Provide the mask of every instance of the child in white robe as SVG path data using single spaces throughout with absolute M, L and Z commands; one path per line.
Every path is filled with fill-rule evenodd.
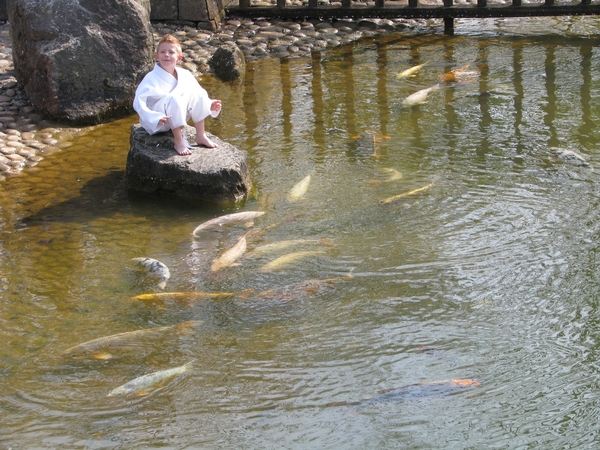
M 205 135 L 204 119 L 209 116 L 217 117 L 221 110 L 222 104 L 220 100 L 211 100 L 206 90 L 202 88 L 191 72 L 187 70 L 176 66 L 183 58 L 181 45 L 177 38 L 167 34 L 160 41 L 157 47 L 156 56 L 157 62 L 153 70 L 146 75 L 136 90 L 133 106 L 140 118 L 140 124 L 150 134 L 172 130 L 174 138 L 176 152 L 181 155 L 191 155 L 190 147 L 183 132 L 185 123 L 191 118 L 196 129 L 196 144 L 211 148 L 218 146 Z

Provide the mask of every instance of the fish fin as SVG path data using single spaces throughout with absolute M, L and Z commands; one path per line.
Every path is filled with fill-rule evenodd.
M 166 286 L 166 282 L 167 284 L 166 280 L 164 281 L 163 281 L 159 283 L 158 282 L 158 287 L 162 289 L 164 289 Z
M 142 390 L 136 393 L 135 392 L 135 396 L 140 397 L 147 396 L 150 392 L 146 390 Z
M 240 263 L 235 262 L 234 264 L 233 262 L 230 266 L 230 267 L 234 267 L 241 266 L 241 263 Z
M 254 222 L 252 221 L 248 221 L 250 222 L 247 222 L 243 225 L 247 228 L 248 228 L 254 225 Z
M 107 360 L 112 358 L 113 356 L 113 355 L 107 352 L 98 352 L 98 353 L 91 354 L 93 358 L 99 360 Z

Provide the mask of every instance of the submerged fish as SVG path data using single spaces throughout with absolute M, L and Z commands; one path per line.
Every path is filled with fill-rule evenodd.
M 94 357 L 98 359 L 108 359 L 111 357 L 110 353 L 98 351 L 114 348 L 122 348 L 127 346 L 133 341 L 138 341 L 147 336 L 158 333 L 169 331 L 179 331 L 184 330 L 190 327 L 198 326 L 204 322 L 201 321 L 189 321 L 170 326 L 158 327 L 136 330 L 98 338 L 76 345 L 61 352 L 65 355 L 70 355 L 79 353 L 98 352 Z
M 170 277 L 170 272 L 168 267 L 163 263 L 155 259 L 147 257 L 140 257 L 131 259 L 136 262 L 150 272 L 155 277 L 159 278 L 159 282 L 158 286 L 162 289 L 164 289 L 167 281 Z
M 133 300 L 152 301 L 175 300 L 194 300 L 202 298 L 214 298 L 229 297 L 233 295 L 233 293 L 224 292 L 214 293 L 193 291 L 189 292 L 176 292 L 154 293 L 143 294 L 132 297 Z
M 351 274 L 345 277 L 326 279 L 307 280 L 277 288 L 272 289 L 261 292 L 255 295 L 252 299 L 270 301 L 287 301 L 308 296 L 315 295 L 323 290 L 336 284 L 353 278 Z
M 444 74 L 439 77 L 441 81 L 450 82 L 462 82 L 471 81 L 475 79 L 480 75 L 480 69 L 468 70 L 471 65 L 467 64 L 460 68 L 454 69 Z
M 443 89 L 443 87 L 440 83 L 425 89 L 420 90 L 410 95 L 402 101 L 402 107 L 406 108 L 425 103 L 428 95 L 431 92 Z
M 462 391 L 480 386 L 480 382 L 473 379 L 468 379 L 461 378 L 457 379 L 452 379 L 418 383 L 387 390 L 380 392 L 379 394 L 369 398 L 352 402 L 341 402 L 331 403 L 327 406 L 358 406 L 362 407 L 393 402 L 401 402 L 433 397 L 438 396 L 445 396 L 455 394 Z
M 244 212 L 234 213 L 218 217 L 210 220 L 201 224 L 195 228 L 192 234 L 197 237 L 201 232 L 211 230 L 217 230 L 224 226 L 236 223 L 243 223 L 248 227 L 253 225 L 253 220 L 258 217 L 266 213 L 262 211 L 246 211 Z
M 290 202 L 295 202 L 301 199 L 307 191 L 311 180 L 311 175 L 309 175 L 294 185 L 287 196 L 287 200 Z
M 439 177 L 436 177 L 431 183 L 427 185 L 417 189 L 415 189 L 405 193 L 396 195 L 380 201 L 379 202 L 380 205 L 392 203 L 403 198 L 425 191 L 432 187 L 435 183 Z
M 414 76 L 419 70 L 429 63 L 427 62 L 424 63 L 419 65 L 413 66 L 401 72 L 396 75 L 396 79 L 401 79 Z
M 272 271 L 281 270 L 285 268 L 285 267 L 294 263 L 300 259 L 320 254 L 324 254 L 326 252 L 318 249 L 314 251 L 301 251 L 287 254 L 269 262 L 261 267 L 260 272 L 268 272 Z
M 293 247 L 304 245 L 320 245 L 329 246 L 333 244 L 330 239 L 296 239 L 294 240 L 288 240 L 275 242 L 256 247 L 246 254 L 246 258 L 260 257 L 272 253 L 287 249 Z
M 580 166 L 589 167 L 590 165 L 583 155 L 575 151 L 571 150 L 554 147 L 550 147 L 550 150 L 558 156 L 562 160 L 567 163 Z
M 181 366 L 144 375 L 128 382 L 112 390 L 107 396 L 109 397 L 123 395 L 134 394 L 145 395 L 145 390 L 165 381 L 169 380 L 191 369 L 193 361 L 191 361 Z
M 232 247 L 227 250 L 220 256 L 214 260 L 211 266 L 211 271 L 217 271 L 230 266 L 237 265 L 236 261 L 244 254 L 247 248 L 247 237 L 250 235 L 260 231 L 260 229 L 254 229 L 256 230 L 251 230 L 239 238 L 238 242 Z
M 395 169 L 389 168 L 379 168 L 379 172 L 386 174 L 389 174 L 385 178 L 381 179 L 372 179 L 368 180 L 369 184 L 374 185 L 378 185 L 383 183 L 387 183 L 399 180 L 404 175 Z

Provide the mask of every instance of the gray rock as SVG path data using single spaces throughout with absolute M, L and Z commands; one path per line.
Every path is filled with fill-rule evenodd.
M 30 100 L 37 110 L 54 119 L 78 125 L 96 124 L 130 115 L 136 87 L 144 76 L 152 68 L 154 48 L 153 36 L 149 16 L 150 0 L 72 0 L 50 1 L 28 0 L 8 0 L 9 21 L 13 48 L 13 60 L 18 81 L 28 94 Z
M 234 44 L 227 43 L 217 49 L 209 61 L 209 65 L 217 77 L 224 81 L 232 81 L 241 77 L 245 72 L 245 59 L 243 51 Z
M 131 127 L 130 147 L 126 165 L 126 177 L 129 188 L 142 192 L 155 193 L 169 193 L 178 197 L 196 199 L 218 204 L 235 202 L 244 198 L 249 194 L 252 186 L 244 152 L 208 133 L 209 138 L 219 146 L 215 150 L 202 147 L 194 147 L 191 155 L 180 156 L 175 152 L 172 132 L 150 135 L 138 124 Z M 185 131 L 189 143 L 195 142 L 195 128 L 186 125 Z

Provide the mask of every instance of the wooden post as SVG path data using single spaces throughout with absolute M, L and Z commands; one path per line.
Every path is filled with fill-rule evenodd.
M 453 35 L 454 33 L 454 19 L 449 17 L 445 18 L 444 19 L 444 33 L 449 35 Z
M 317 8 L 318 6 L 318 0 L 309 0 L 309 8 Z
M 286 0 L 277 0 L 277 7 L 280 8 L 285 8 L 286 4 Z
M 418 0 L 409 0 L 408 2 L 408 6 L 412 8 L 416 8 L 418 5 Z
M 375 0 L 375 7 L 382 8 L 385 6 L 385 0 Z
M 487 0 L 477 0 L 477 6 L 480 7 L 486 7 L 487 5 Z
M 240 8 L 249 8 L 250 6 L 250 0 L 239 0 L 239 4 Z
M 520 0 L 512 0 L 512 5 L 516 7 L 517 7 L 522 5 L 522 1 Z

